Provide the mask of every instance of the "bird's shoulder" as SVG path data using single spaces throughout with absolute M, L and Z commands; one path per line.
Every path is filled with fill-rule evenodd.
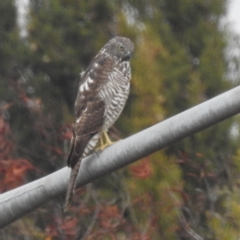
M 102 71 L 106 71 L 111 69 L 115 64 L 115 59 L 112 55 L 105 52 L 104 53 L 100 52 L 92 59 L 92 60 L 86 70 L 82 75 L 83 79 L 89 74 L 93 72 L 94 71 L 98 71 L 98 72 Z

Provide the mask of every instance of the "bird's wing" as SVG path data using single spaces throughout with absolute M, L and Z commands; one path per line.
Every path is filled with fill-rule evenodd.
M 102 87 L 108 80 L 109 75 L 113 67 L 113 63 L 112 59 L 108 56 L 100 54 L 95 57 L 87 69 L 82 76 L 81 84 L 79 86 L 78 94 L 76 99 L 75 106 L 75 122 L 73 125 L 73 136 L 71 142 L 70 151 L 68 159 L 68 166 L 73 168 L 79 159 L 82 155 L 87 144 L 94 135 L 99 131 L 101 131 L 101 127 L 103 126 L 105 105 L 103 100 L 99 97 L 99 92 Z
M 70 151 L 68 159 L 68 166 L 72 168 L 76 165 L 77 161 L 81 158 L 85 148 L 92 137 L 101 130 L 103 123 L 104 119 L 105 105 L 104 101 L 99 98 L 95 97 L 92 101 L 88 101 L 85 106 L 85 107 L 82 111 L 82 113 L 79 118 L 78 117 L 73 125 L 73 137 L 71 141 Z

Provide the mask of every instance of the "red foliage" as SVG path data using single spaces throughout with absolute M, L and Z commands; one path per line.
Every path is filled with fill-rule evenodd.
M 61 139 L 64 140 L 70 140 L 72 136 L 72 128 L 69 124 L 65 124 L 62 126 L 61 133 Z
M 4 192 L 11 189 L 15 188 L 21 185 L 25 182 L 25 176 L 27 171 L 35 169 L 35 168 L 28 160 L 24 159 L 15 159 L 11 156 L 14 148 L 14 143 L 9 140 L 10 130 L 9 124 L 3 119 L 2 115 L 0 115 L 0 192 Z
M 3 118 L 1 114 L 0 117 L 0 159 L 8 159 L 9 155 L 13 148 L 13 143 L 9 141 L 8 137 L 10 133 L 10 130 L 9 125 Z
M 112 228 L 112 229 L 119 225 L 122 219 L 122 215 L 119 211 L 118 207 L 115 205 L 111 205 L 113 206 L 102 206 L 98 217 L 100 221 L 100 225 L 103 229 L 107 229 Z
M 12 159 L 13 160 L 7 159 L 9 160 L 0 160 L 0 171 L 1 175 L 0 180 L 0 191 L 3 192 L 17 187 L 22 185 L 25 181 L 25 176 L 27 171 L 32 170 L 36 169 L 35 168 L 28 160 L 24 159 L 16 159 L 18 160 Z
M 130 165 L 130 170 L 133 176 L 140 178 L 147 178 L 152 175 L 153 172 L 151 164 L 148 158 L 144 158 L 144 159 L 137 163 L 131 166 Z
M 68 217 L 64 219 L 63 220 L 59 218 L 60 219 L 55 219 L 45 230 L 47 234 L 47 239 L 53 239 L 54 237 L 58 237 L 59 235 L 58 229 L 62 229 L 61 230 L 67 238 L 68 239 L 74 239 L 75 233 L 76 235 L 76 230 L 78 221 L 77 218 L 72 217 Z

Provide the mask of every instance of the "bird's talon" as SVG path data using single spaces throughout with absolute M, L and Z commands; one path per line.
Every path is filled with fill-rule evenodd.
M 106 148 L 112 145 L 113 144 L 115 143 L 111 141 L 106 131 L 103 131 L 101 136 L 99 140 L 99 147 L 95 149 L 97 150 L 95 151 L 102 151 Z
M 112 145 L 113 144 L 115 143 L 113 142 L 109 143 L 107 143 L 102 145 L 97 148 L 96 147 L 96 151 L 102 151 L 106 148 Z

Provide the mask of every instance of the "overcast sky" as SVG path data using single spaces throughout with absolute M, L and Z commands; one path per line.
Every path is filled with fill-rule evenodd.
M 230 25 L 234 31 L 238 32 L 240 35 L 240 0 L 229 0 L 229 4 L 227 14 L 227 20 L 231 23 Z

